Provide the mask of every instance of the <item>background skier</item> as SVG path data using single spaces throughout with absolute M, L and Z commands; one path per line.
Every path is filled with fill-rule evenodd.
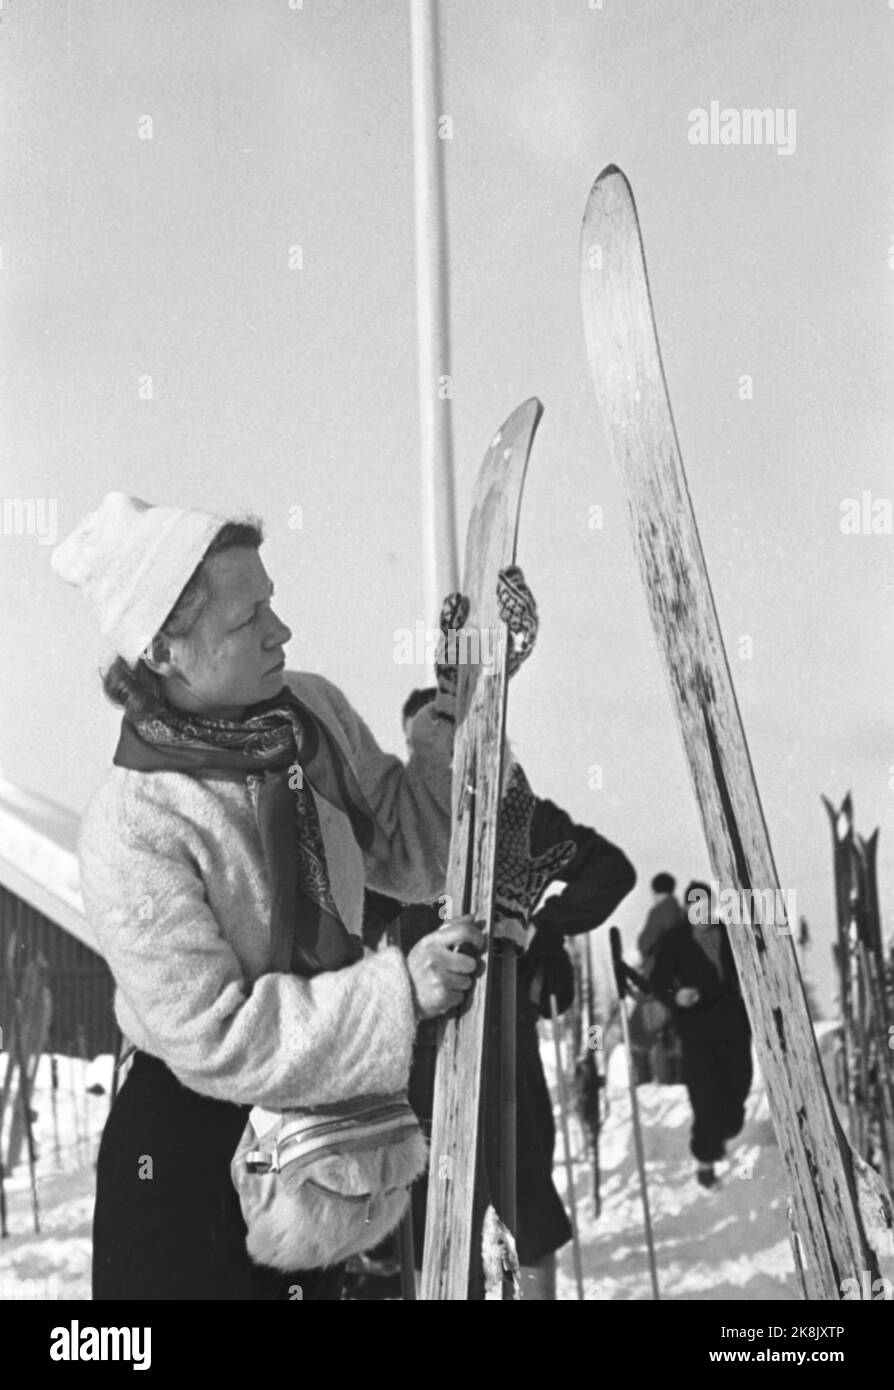
M 658 1084 L 679 1084 L 682 1079 L 681 1047 L 670 1009 L 656 997 L 646 996 L 637 1003 L 630 1020 L 631 1044 L 636 1051 L 645 1051 L 647 1058 L 638 1062 Z M 637 942 L 641 960 L 640 972 L 648 980 L 652 970 L 658 945 L 666 932 L 685 918 L 674 893 L 677 881 L 668 872 L 660 872 L 650 881 L 654 899 Z
M 640 972 L 648 979 L 654 962 L 654 955 L 661 938 L 669 928 L 678 924 L 683 918 L 683 913 L 674 893 L 676 881 L 672 875 L 661 871 L 652 878 L 651 884 L 654 900 L 637 941 L 641 961 Z
M 665 933 L 659 941 L 650 980 L 654 993 L 672 1008 L 682 1045 L 684 1078 L 693 1112 L 691 1151 L 696 1160 L 698 1182 L 706 1188 L 716 1183 L 714 1164 L 725 1155 L 725 1143 L 739 1133 L 744 1123 L 744 1109 L 752 1079 L 751 1033 L 725 925 L 719 919 L 716 900 L 707 884 L 692 881 L 684 894 L 685 918 Z

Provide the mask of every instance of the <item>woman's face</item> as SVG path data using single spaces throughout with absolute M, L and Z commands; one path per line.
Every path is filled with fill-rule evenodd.
M 213 557 L 205 563 L 204 572 L 209 598 L 188 636 L 166 639 L 170 659 L 157 664 L 168 700 L 178 708 L 237 719 L 247 706 L 276 695 L 283 686 L 284 646 L 293 635 L 271 608 L 273 586 L 257 551 L 239 547 Z

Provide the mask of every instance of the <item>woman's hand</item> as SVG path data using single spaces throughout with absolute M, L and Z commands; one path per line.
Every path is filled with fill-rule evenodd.
M 485 935 L 469 915 L 452 920 L 436 931 L 424 936 L 412 949 L 407 958 L 417 1016 L 424 1019 L 437 1017 L 460 1004 L 479 970 L 478 958 L 485 948 Z M 464 946 L 474 954 L 465 953 L 460 949 Z
M 676 992 L 675 999 L 678 1006 L 685 1008 L 690 1008 L 699 1002 L 700 996 L 698 989 L 691 987 L 685 987 L 680 989 Z

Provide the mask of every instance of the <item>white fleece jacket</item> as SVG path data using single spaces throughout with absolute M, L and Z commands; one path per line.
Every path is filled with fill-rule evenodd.
M 216 1098 L 278 1110 L 327 1104 L 365 1094 L 391 1093 L 407 1085 L 415 1027 L 409 978 L 401 953 L 394 948 L 366 956 L 354 966 L 308 979 L 269 971 L 269 884 L 253 809 L 251 781 L 207 780 L 174 772 L 140 772 L 115 767 L 98 790 L 84 815 L 79 844 L 81 883 L 87 913 L 116 982 L 115 1012 L 124 1035 L 140 1049 L 162 1059 L 190 1089 Z M 344 815 L 317 797 L 333 892 L 348 929 L 360 933 L 364 883 L 406 901 L 429 901 L 443 891 L 449 845 L 452 727 L 424 708 L 413 722 L 409 763 L 385 753 L 340 691 L 321 676 L 286 672 L 285 679 L 295 694 L 324 719 L 346 755 L 390 849 L 386 860 L 365 862 Z

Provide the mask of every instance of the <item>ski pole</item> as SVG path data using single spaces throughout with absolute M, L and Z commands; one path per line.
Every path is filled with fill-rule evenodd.
M 550 994 L 550 1007 L 556 1066 L 557 1085 L 563 1142 L 565 1168 L 572 1232 L 573 1258 L 578 1299 L 584 1301 L 584 1286 L 577 1215 L 577 1210 L 568 1118 L 568 1102 L 559 1030 L 559 1018 L 556 995 Z
M 3 1086 L 0 1090 L 0 1237 L 4 1238 L 8 1237 L 5 1180 L 5 1168 L 3 1152 L 3 1133 L 8 1084 L 11 1079 L 13 1061 L 10 1054 L 7 1059 L 7 1065 Z M 3 1031 L 0 1027 L 0 1046 L 3 1042 Z
M 36 1169 L 36 1149 L 31 1116 L 30 1099 L 30 1089 L 26 1066 L 22 1036 L 22 1014 L 20 1000 L 17 993 L 13 995 L 13 1029 L 19 1075 L 19 1096 L 24 1121 L 28 1154 L 29 1177 L 35 1234 L 40 1234 L 40 1224 Z
M 610 940 L 615 979 L 620 1001 L 620 1010 L 623 1038 L 627 1056 L 629 1085 L 636 1157 L 639 1174 L 645 1233 L 652 1291 L 654 1300 L 660 1299 L 646 1177 L 644 1150 L 643 1146 L 629 1026 L 626 1009 L 627 984 L 630 978 L 636 974 L 623 961 L 620 930 L 614 925 L 610 930 Z
M 595 1119 L 592 1127 L 593 1177 L 594 1199 L 594 1213 L 596 1218 L 600 1217 L 602 1205 L 601 1197 L 600 1139 L 602 1123 L 602 1113 L 601 1090 L 604 1084 L 604 1079 L 599 1070 L 598 1063 L 594 1055 L 592 1064 L 593 1068 L 595 1087 Z
M 77 1096 L 77 1088 L 75 1072 L 74 1040 L 68 1039 L 72 1050 L 67 1057 L 68 1088 L 70 1111 L 74 1133 L 74 1147 L 78 1162 L 83 1158 L 83 1138 L 80 1107 Z
M 500 1079 L 499 1087 L 500 1127 L 500 1218 L 515 1238 L 517 1231 L 517 1068 L 516 1044 L 517 978 L 517 950 L 510 938 L 503 938 L 499 943 L 500 973 Z
M 124 1045 L 123 1035 L 120 1027 L 116 1027 L 116 1034 L 113 1058 L 113 1063 L 110 1090 L 109 1113 L 115 1102 L 119 1087 L 119 1072 L 122 1064 Z
M 16 958 L 19 946 L 19 930 L 14 928 L 9 938 L 7 959 L 11 988 L 11 997 L 13 1020 L 13 1063 L 19 1070 L 19 1100 L 21 1105 L 28 1153 L 29 1175 L 35 1233 L 40 1234 L 39 1210 L 36 1173 L 36 1149 L 31 1118 L 30 1091 L 23 1040 L 23 1031 L 20 991 L 23 986 L 25 972 L 19 970 Z M 10 1138 L 11 1140 L 15 1115 L 13 1105 L 10 1114 Z
M 410 1205 L 402 1217 L 397 1230 L 397 1238 L 400 1272 L 401 1296 L 403 1301 L 416 1301 L 417 1297 L 414 1252 L 414 1236 L 412 1206 Z
M 51 1081 L 51 1099 L 52 1119 L 54 1135 L 54 1156 L 57 1167 L 61 1164 L 61 1155 L 58 1116 L 58 1097 L 59 1081 L 57 1056 L 53 1052 L 50 1059 Z
M 93 1149 L 91 1131 L 91 1113 L 90 1094 L 88 1086 L 88 1062 L 84 1024 L 78 1023 L 76 1036 L 77 1040 L 80 1080 L 81 1103 L 83 1107 L 83 1127 L 86 1139 L 86 1147 L 88 1159 L 93 1156 Z
M 594 1214 L 597 1219 L 601 1215 L 600 1134 L 602 1123 L 601 1100 L 601 1089 L 605 1081 L 600 1072 L 596 1054 L 599 1049 L 591 1046 L 591 1030 L 595 1025 L 594 981 L 590 939 L 588 935 L 584 940 L 584 978 L 587 998 L 585 1023 L 586 1027 L 586 1037 L 584 1041 L 587 1056 L 590 1060 L 594 1090 L 593 1122 L 591 1125 L 592 1147 Z

